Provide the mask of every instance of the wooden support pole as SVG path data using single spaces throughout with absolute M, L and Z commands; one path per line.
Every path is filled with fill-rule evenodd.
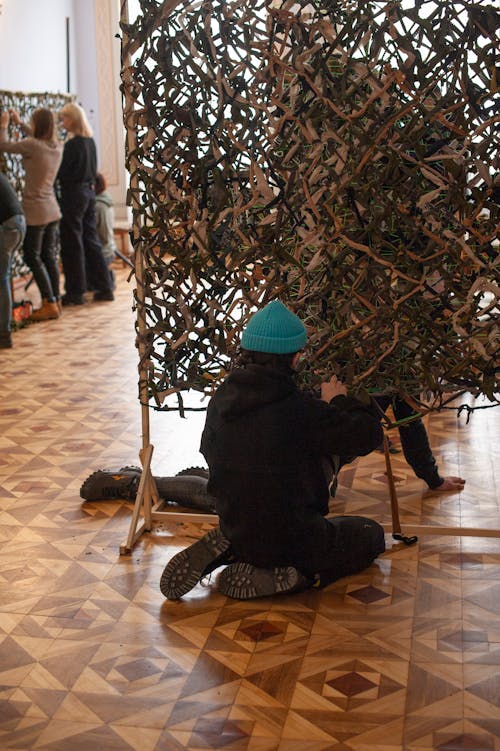
M 392 520 L 392 530 L 393 534 L 401 534 L 401 527 L 399 515 L 398 501 L 397 496 L 394 477 L 390 458 L 389 441 L 387 433 L 384 433 L 384 437 L 383 441 L 385 462 L 389 488 Z

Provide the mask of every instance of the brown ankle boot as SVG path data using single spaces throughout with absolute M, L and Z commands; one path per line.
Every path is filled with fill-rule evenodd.
M 57 302 L 50 302 L 44 299 L 40 308 L 34 311 L 28 319 L 30 322 L 34 322 L 54 319 L 58 318 L 60 314 Z

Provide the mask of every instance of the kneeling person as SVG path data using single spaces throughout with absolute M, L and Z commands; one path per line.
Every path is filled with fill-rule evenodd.
M 300 390 L 294 380 L 295 369 L 308 337 L 302 321 L 279 301 L 274 300 L 252 316 L 242 334 L 240 358 L 235 367 L 210 401 L 200 447 L 209 467 L 207 491 L 214 498 L 220 526 L 193 545 L 173 557 L 164 570 L 160 585 L 162 593 L 169 599 L 176 599 L 186 593 L 204 576 L 219 566 L 227 564 L 218 581 L 219 591 L 231 597 L 243 599 L 296 591 L 312 586 L 323 586 L 340 578 L 363 570 L 385 549 L 383 529 L 378 523 L 363 517 L 347 516 L 326 519 L 335 457 L 353 457 L 370 453 L 381 443 L 382 435 L 378 410 L 348 395 L 345 386 L 334 377 L 321 385 L 321 399 Z

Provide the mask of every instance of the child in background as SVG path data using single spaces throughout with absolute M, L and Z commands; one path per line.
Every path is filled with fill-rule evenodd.
M 114 260 L 116 253 L 116 246 L 114 238 L 114 214 L 113 201 L 110 195 L 106 191 L 107 184 L 105 178 L 99 171 L 96 175 L 95 187 L 96 199 L 96 221 L 98 234 L 101 241 L 104 258 L 108 267 L 110 276 L 112 289 L 115 289 L 115 278 L 111 266 Z

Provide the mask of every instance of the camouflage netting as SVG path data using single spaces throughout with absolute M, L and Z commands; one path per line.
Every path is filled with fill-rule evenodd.
M 127 22 L 127 1 L 123 0 L 123 86 L 134 221 L 133 242 L 140 266 L 137 297 L 141 362 L 141 395 L 156 409 L 184 409 L 183 391 L 209 392 L 225 373 L 236 348 L 242 326 L 258 306 L 278 296 L 306 321 L 311 338 L 300 378 L 311 388 L 333 371 L 357 390 L 392 391 L 418 399 L 424 391 L 428 407 L 441 408 L 453 395 L 468 392 L 498 400 L 498 235 L 499 217 L 498 98 L 500 71 L 495 65 L 500 15 L 489 2 L 378 2 L 255 0 L 166 1 L 140 0 L 141 14 Z M 169 395 L 178 394 L 174 408 Z
M 0 90 L 0 110 L 14 109 L 18 111 L 22 122 L 29 123 L 31 115 L 36 108 L 43 107 L 49 108 L 56 113 L 68 102 L 74 100 L 74 96 L 68 94 L 46 92 L 40 93 L 25 93 Z M 0 152 L 0 171 L 6 173 L 21 199 L 24 188 L 24 169 L 21 155 Z M 24 276 L 30 273 L 23 260 L 20 252 L 14 254 L 12 276 Z M 17 140 L 23 137 L 21 129 L 13 125 L 9 125 L 9 136 L 11 140 Z

